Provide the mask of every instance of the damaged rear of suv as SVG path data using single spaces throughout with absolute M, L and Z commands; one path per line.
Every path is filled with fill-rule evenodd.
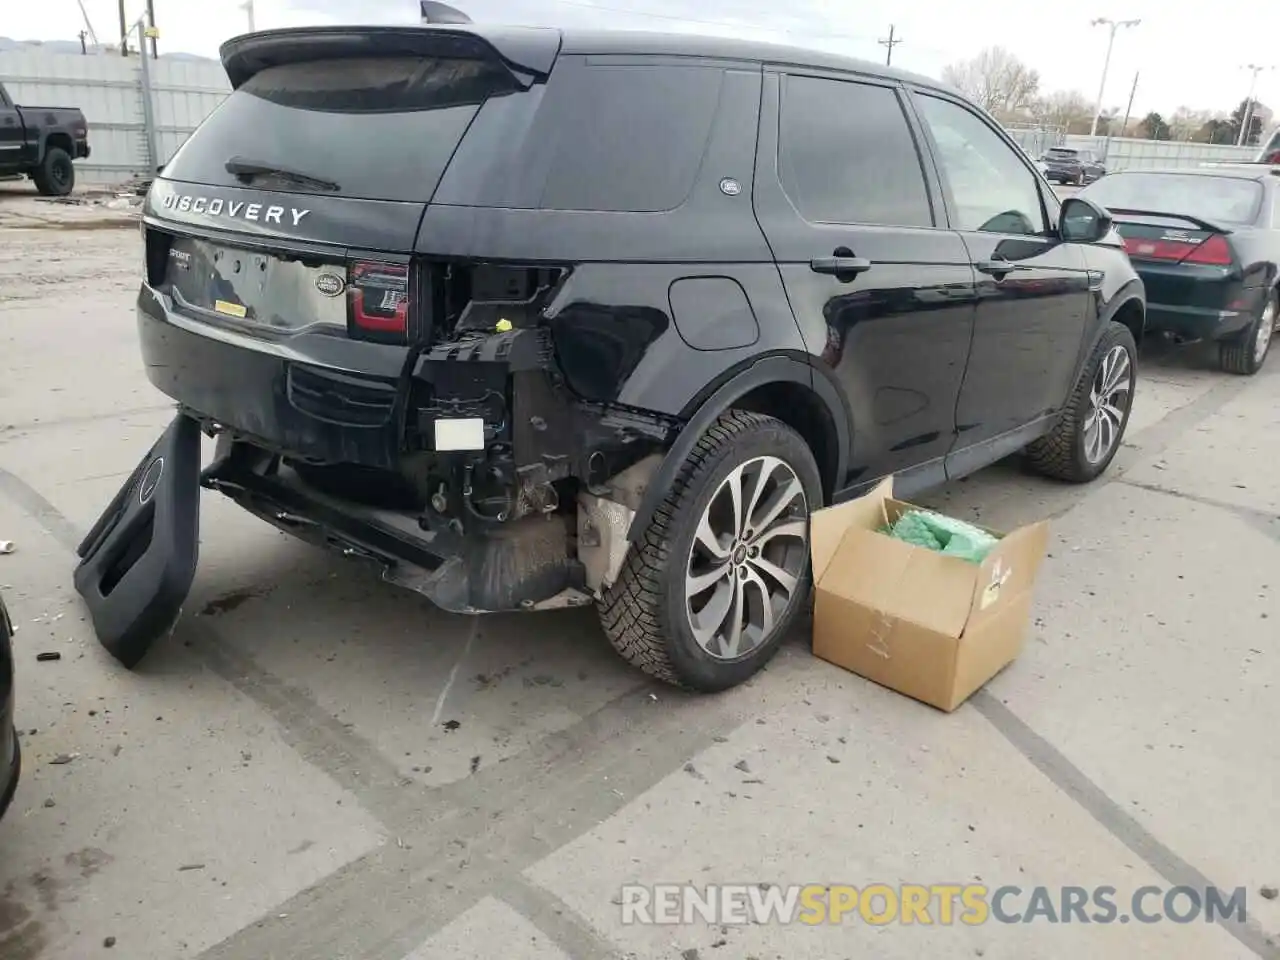
M 726 689 L 766 663 L 806 601 L 809 575 L 808 514 L 854 480 L 851 399 L 815 362 L 838 357 L 828 327 L 798 324 L 786 264 L 769 243 L 797 248 L 796 230 L 762 231 L 759 209 L 783 216 L 775 168 L 772 192 L 756 193 L 757 158 L 777 137 L 760 118 L 778 106 L 777 82 L 747 45 L 693 38 L 470 27 L 312 27 L 250 34 L 225 43 L 221 55 L 234 92 L 197 129 L 155 180 L 144 205 L 145 275 L 137 306 L 141 348 L 150 381 L 178 403 L 179 413 L 81 545 L 76 580 L 104 646 L 130 667 L 174 621 L 195 574 L 200 486 L 221 492 L 258 517 L 296 536 L 378 564 L 386 579 L 422 593 L 447 611 L 475 613 L 598 604 L 605 631 L 620 654 L 651 675 L 698 690 Z M 955 233 L 953 274 L 912 300 L 919 309 L 961 318 L 966 352 L 976 300 L 968 256 Z M 849 285 L 871 265 L 838 248 L 833 257 L 804 258 L 802 282 Z M 955 389 L 923 414 L 944 424 L 920 462 L 955 434 Z M 201 469 L 201 433 L 217 438 L 212 462 Z

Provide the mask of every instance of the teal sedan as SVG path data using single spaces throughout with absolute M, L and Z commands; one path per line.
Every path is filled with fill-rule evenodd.
M 1280 268 L 1280 167 L 1260 162 L 1183 168 L 1115 172 L 1083 189 L 1079 194 L 1110 211 L 1134 267 L 1144 282 L 1148 303 L 1146 330 L 1180 341 L 1216 341 L 1221 368 L 1240 375 L 1255 375 L 1266 359 L 1278 319 Z

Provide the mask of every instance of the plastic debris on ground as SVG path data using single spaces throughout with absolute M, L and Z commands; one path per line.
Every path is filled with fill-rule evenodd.
M 892 524 L 881 527 L 880 532 L 913 545 L 949 556 L 954 556 L 975 563 L 981 563 L 989 552 L 998 543 L 998 538 L 976 526 L 967 522 L 925 510 L 909 510 L 904 513 Z

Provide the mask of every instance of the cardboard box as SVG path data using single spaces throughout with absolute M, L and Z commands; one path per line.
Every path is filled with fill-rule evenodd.
M 917 506 L 894 499 L 891 477 L 862 498 L 814 512 L 811 527 L 811 550 L 815 588 L 813 654 L 885 686 L 950 713 L 1019 655 L 1028 628 L 1035 580 L 1047 549 L 1048 523 L 1041 522 L 1006 533 L 987 531 L 1000 539 L 981 565 L 904 542 L 877 531 Z

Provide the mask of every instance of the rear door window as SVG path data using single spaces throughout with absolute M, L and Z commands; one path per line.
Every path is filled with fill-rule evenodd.
M 429 200 L 454 151 L 480 106 L 493 96 L 516 95 L 516 82 L 498 65 L 480 60 L 411 56 L 391 56 L 301 62 L 268 67 L 251 78 L 216 108 L 176 153 L 163 172 L 166 178 L 211 185 L 245 186 L 225 165 L 234 158 L 256 166 L 292 171 L 331 185 L 270 178 L 270 189 L 333 193 L 337 196 L 362 199 L 425 202 Z
M 785 77 L 780 118 L 778 161 L 782 186 L 801 215 L 809 222 L 927 227 L 935 225 L 917 146 L 896 91 L 889 87 L 849 81 L 794 75 Z

